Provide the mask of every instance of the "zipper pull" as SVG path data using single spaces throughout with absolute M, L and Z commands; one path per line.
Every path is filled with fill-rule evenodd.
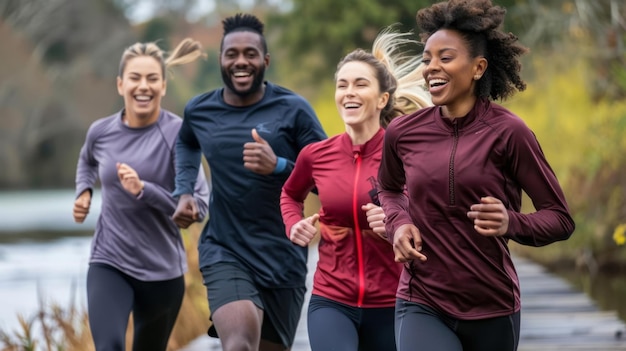
M 356 150 L 353 154 L 353 164 L 355 164 L 357 160 L 360 156 L 360 153 L 357 151 Z

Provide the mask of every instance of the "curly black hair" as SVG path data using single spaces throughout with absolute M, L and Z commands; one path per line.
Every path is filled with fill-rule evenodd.
M 224 32 L 223 33 L 222 42 L 220 46 L 220 51 L 223 44 L 223 39 L 227 34 L 235 32 L 244 31 L 248 31 L 256 33 L 261 37 L 264 53 L 267 53 L 267 46 L 263 31 L 264 31 L 264 25 L 262 21 L 254 15 L 250 14 L 245 14 L 240 13 L 226 18 L 222 21 L 223 27 Z
M 439 30 L 446 29 L 458 31 L 464 39 L 467 44 L 472 57 L 484 56 L 488 62 L 488 68 L 477 83 L 475 91 L 475 96 L 503 100 L 511 96 L 517 91 L 524 91 L 527 85 L 520 76 L 521 64 L 518 58 L 529 50 L 519 43 L 517 36 L 511 33 L 505 33 L 501 28 L 506 12 L 505 8 L 492 4 L 491 0 L 448 0 L 417 11 L 416 19 L 421 40 L 425 43 L 430 36 Z

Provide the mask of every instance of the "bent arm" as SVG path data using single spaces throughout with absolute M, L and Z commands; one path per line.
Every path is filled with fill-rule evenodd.
M 557 241 L 569 239 L 575 228 L 575 224 L 569 210 L 564 194 L 556 176 L 547 161 L 534 134 L 528 128 L 520 128 L 512 134 L 510 142 L 510 155 L 512 172 L 515 178 L 533 202 L 536 212 L 525 214 L 509 210 L 509 228 L 506 235 L 512 240 L 524 245 L 537 246 L 543 246 Z
M 204 171 L 204 170 L 200 164 L 200 167 L 196 181 L 195 185 L 194 194 L 194 198 L 196 202 L 198 213 L 198 222 L 202 222 L 206 216 L 208 212 L 208 206 L 210 194 L 210 188 L 208 184 L 208 180 Z
M 78 198 L 83 192 L 88 191 L 93 194 L 93 188 L 98 178 L 98 163 L 93 153 L 93 144 L 95 140 L 95 134 L 91 126 L 87 133 L 85 141 L 80 151 L 78 159 L 75 180 L 75 197 Z
M 292 172 L 285 183 L 282 190 L 280 200 L 280 206 L 287 237 L 289 237 L 292 226 L 304 218 L 304 201 L 314 186 L 314 182 L 312 176 L 312 164 L 306 147 L 298 157 Z
M 396 140 L 394 130 L 388 129 L 385 135 L 381 163 L 378 176 L 379 186 L 379 199 L 385 215 L 385 229 L 389 241 L 393 243 L 394 234 L 399 227 L 405 224 L 413 224 L 408 208 L 408 198 L 405 192 L 405 180 L 406 178 L 403 163 L 396 151 L 395 146 Z
M 197 182 L 201 165 L 201 151 L 200 146 L 192 130 L 187 118 L 184 118 L 175 145 L 175 169 L 176 169 L 174 197 L 178 197 L 184 194 L 194 194 L 194 190 Z

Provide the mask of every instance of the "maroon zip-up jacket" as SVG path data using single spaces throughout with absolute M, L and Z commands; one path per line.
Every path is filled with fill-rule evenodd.
M 399 298 L 427 305 L 459 319 L 480 319 L 508 315 L 520 310 L 520 291 L 518 277 L 507 245 L 509 238 L 524 245 L 541 246 L 569 238 L 575 227 L 562 190 L 533 133 L 521 119 L 503 107 L 484 99 L 479 99 L 467 116 L 451 120 L 442 116 L 439 107 L 425 108 L 410 115 L 394 119 L 387 129 L 379 175 L 380 199 L 386 215 L 386 229 L 391 241 L 396 229 L 403 224 L 413 223 L 420 231 L 423 244 L 422 252 L 429 259 L 424 262 L 413 261 L 406 264 L 401 276 L 397 294 Z M 472 221 L 467 215 L 471 205 L 479 203 L 483 196 L 492 196 L 502 201 L 508 210 L 509 220 L 508 233 L 501 237 L 484 237 L 474 230 Z M 522 190 L 527 192 L 537 212 L 527 214 L 520 213 Z M 408 199 L 404 192 L 406 182 Z
M 317 189 L 321 205 L 320 214 L 320 225 L 321 239 L 319 245 L 319 260 L 315 274 L 312 293 L 351 306 L 367 308 L 390 307 L 395 306 L 395 295 L 402 266 L 395 262 L 391 245 L 371 230 L 361 206 L 374 201 L 377 194 L 377 176 L 381 158 L 384 131 L 382 127 L 369 141 L 361 145 L 353 145 L 350 137 L 346 133 L 306 146 L 299 155 L 291 175 L 284 185 L 281 197 L 281 209 L 288 236 L 292 226 L 303 218 L 303 202 L 313 187 Z

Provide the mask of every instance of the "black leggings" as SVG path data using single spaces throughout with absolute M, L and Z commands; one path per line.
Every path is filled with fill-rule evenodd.
M 312 351 L 395 351 L 393 324 L 394 316 L 394 307 L 382 308 L 358 308 L 335 302 L 323 297 L 312 295 L 310 300 L 308 312 L 308 333 Z
M 165 351 L 182 302 L 185 288 L 184 283 L 184 276 L 165 281 L 146 282 L 135 279 L 108 265 L 95 263 L 90 265 L 87 276 L 87 293 L 89 321 L 96 351 L 120 351 L 125 350 L 125 337 L 129 316 L 132 310 L 134 324 L 133 351 Z
M 427 306 L 398 299 L 396 305 L 396 313 L 395 332 L 398 351 L 426 350 L 431 351 L 515 351 L 518 347 L 520 327 L 520 312 L 507 316 L 476 320 L 458 320 L 442 314 Z

